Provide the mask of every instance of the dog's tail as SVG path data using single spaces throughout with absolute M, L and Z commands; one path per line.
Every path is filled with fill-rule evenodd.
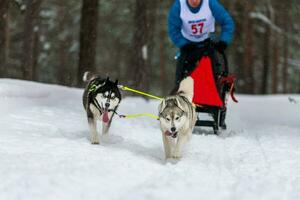
M 97 77 L 92 73 L 90 71 L 86 71 L 83 76 L 82 79 L 84 82 L 87 82 Z
M 180 82 L 179 88 L 177 92 L 179 94 L 186 97 L 190 102 L 192 102 L 194 94 L 193 87 L 194 89 L 194 83 L 193 79 L 189 76 L 190 77 L 187 77 Z

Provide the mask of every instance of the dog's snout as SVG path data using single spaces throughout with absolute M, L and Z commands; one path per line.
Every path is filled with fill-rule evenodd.
M 105 107 L 108 108 L 110 105 L 110 103 L 105 103 Z
M 175 126 L 174 128 L 173 126 L 171 129 L 172 132 L 175 132 L 176 130 Z

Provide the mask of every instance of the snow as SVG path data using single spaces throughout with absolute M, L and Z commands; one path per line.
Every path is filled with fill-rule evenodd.
M 282 32 L 283 34 L 283 30 L 280 28 L 275 24 L 274 23 L 274 22 L 262 13 L 258 12 L 252 12 L 251 11 L 250 16 L 252 19 L 256 19 L 260 20 L 264 23 L 270 26 L 270 28 L 271 28 L 277 32 L 281 34 Z
M 150 118 L 124 119 L 114 118 L 109 136 L 101 138 L 101 145 L 91 145 L 88 139 L 89 132 L 85 113 L 82 106 L 81 97 L 83 90 L 52 85 L 0 78 L 0 200 L 47 200 L 60 199 L 67 200 L 88 199 L 115 200 L 119 199 L 126 200 L 162 199 L 187 200 L 211 199 L 216 200 L 249 199 L 277 200 L 281 199 L 290 200 L 300 199 L 300 95 L 252 96 L 238 95 L 239 103 L 235 104 L 229 101 L 227 123 L 229 130 L 221 136 L 209 135 L 207 130 L 198 129 L 185 149 L 183 159 L 176 164 L 164 161 L 161 135 L 158 122 Z M 145 112 L 156 114 L 159 101 L 146 101 L 141 98 L 128 97 L 123 100 L 119 110 L 120 114 L 131 114 Z M 289 103 L 288 96 L 295 99 L 298 103 Z

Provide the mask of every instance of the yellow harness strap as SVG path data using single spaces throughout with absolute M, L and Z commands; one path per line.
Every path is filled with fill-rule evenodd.
M 143 95 L 154 99 L 162 101 L 163 99 L 163 98 L 153 95 L 137 90 L 130 88 L 126 86 L 120 85 L 117 86 L 122 90 L 127 91 L 128 91 Z M 148 113 L 139 113 L 141 114 L 124 115 L 121 117 L 129 119 L 132 118 L 144 117 L 148 117 L 159 120 L 159 117 L 155 115 Z M 199 106 L 192 103 L 193 107 Z
M 152 118 L 158 120 L 159 120 L 159 117 L 155 115 L 148 113 L 142 113 L 138 114 L 126 115 L 124 116 L 125 120 L 127 118 L 128 119 L 133 118 L 144 117 L 142 116 Z
M 143 92 L 137 90 L 124 86 L 121 85 L 118 87 L 125 91 L 129 91 L 139 94 L 150 97 L 151 98 L 159 100 L 163 100 L 163 98 L 156 96 Z

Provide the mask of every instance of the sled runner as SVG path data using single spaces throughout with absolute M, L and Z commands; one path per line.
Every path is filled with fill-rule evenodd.
M 234 82 L 235 78 L 233 75 L 229 75 L 228 65 L 226 55 L 215 52 L 218 55 L 213 56 L 208 54 L 201 57 L 195 68 L 190 75 L 194 81 L 194 91 L 193 102 L 196 106 L 196 113 L 206 113 L 211 114 L 212 120 L 201 120 L 201 118 L 196 121 L 196 126 L 201 126 L 212 127 L 216 135 L 220 129 L 226 129 L 225 119 L 226 113 L 227 100 L 228 92 L 236 103 L 237 101 L 233 95 L 234 89 Z

